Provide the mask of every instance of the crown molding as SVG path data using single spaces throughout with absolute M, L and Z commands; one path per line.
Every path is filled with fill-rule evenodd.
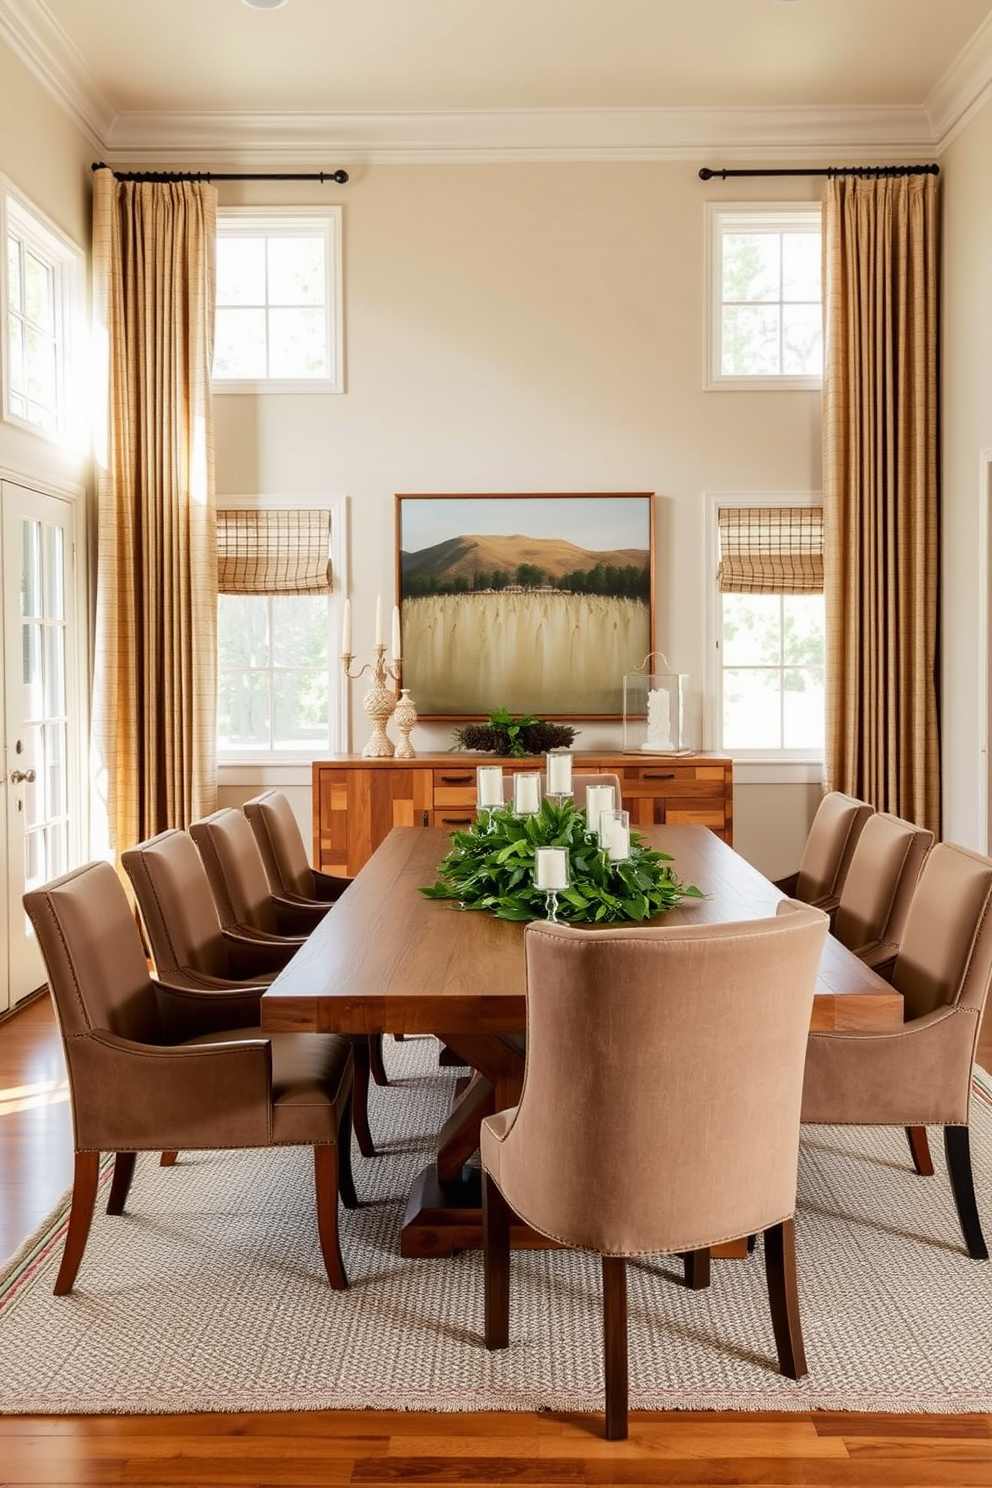
M 115 103 L 100 87 L 88 65 L 41 0 L 0 0 L 0 37 L 98 149 L 102 149 L 119 112 Z
M 925 100 L 924 107 L 940 150 L 944 149 L 986 102 L 992 92 L 992 17 L 988 17 Z
M 324 162 L 333 153 L 335 163 L 424 163 L 697 159 L 707 154 L 737 161 L 765 154 L 783 160 L 848 158 L 868 152 L 881 159 L 933 154 L 934 142 L 928 117 L 920 107 L 876 108 L 729 108 L 561 109 L 302 114 L 132 113 L 119 115 L 104 146 L 107 160 L 116 165 L 201 167 L 266 162 L 273 166 Z

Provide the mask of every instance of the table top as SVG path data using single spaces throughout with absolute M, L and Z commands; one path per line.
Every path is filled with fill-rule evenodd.
M 395 828 L 261 998 L 261 1020 L 264 1030 L 419 1033 L 518 1032 L 525 1028 L 524 925 L 421 896 L 419 888 L 435 881 L 437 865 L 450 846 L 450 833 L 440 828 Z M 652 923 L 702 924 L 759 918 L 773 913 L 783 894 L 706 827 L 662 826 L 642 830 L 644 842 L 671 855 L 680 878 L 701 888 L 708 898 L 687 900 Z M 831 936 L 827 939 L 818 979 L 812 1028 L 893 1027 L 902 1022 L 902 996 Z

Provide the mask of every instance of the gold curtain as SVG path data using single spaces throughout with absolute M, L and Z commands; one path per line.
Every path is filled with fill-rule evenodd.
M 181 827 L 214 809 L 216 800 L 216 610 L 217 572 L 210 377 L 214 334 L 216 189 L 203 183 L 119 183 L 108 169 L 94 175 L 93 264 L 95 329 L 105 362 L 97 392 L 108 401 L 96 425 L 106 447 L 97 449 L 99 510 L 94 715 L 94 743 L 100 774 L 97 787 L 105 794 L 111 845 L 117 852 L 167 827 Z
M 939 833 L 940 795 L 937 701 L 938 455 L 937 388 L 938 310 L 938 226 L 936 178 L 922 175 L 887 179 L 835 178 L 827 183 L 823 215 L 825 362 L 823 397 L 823 485 L 827 662 L 827 788 L 850 793 Z

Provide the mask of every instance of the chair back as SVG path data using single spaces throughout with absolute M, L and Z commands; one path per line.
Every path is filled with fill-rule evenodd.
M 298 823 L 287 796 L 281 791 L 269 790 L 244 803 L 243 810 L 253 833 L 264 867 L 270 892 L 276 895 L 295 894 L 305 898 L 316 898 L 313 873 Z
M 162 1037 L 158 1007 L 133 913 L 119 878 L 107 862 L 97 860 L 25 894 L 23 904 L 35 928 L 68 1057 L 75 1043 L 98 1028 L 125 1039 L 154 1043 Z
M 221 926 L 229 930 L 245 927 L 274 935 L 278 933 L 277 919 L 263 861 L 252 830 L 245 815 L 235 808 L 224 808 L 190 825 L 190 834 L 202 859 Z
M 775 1224 L 794 1213 L 803 1066 L 815 984 L 828 924 L 823 912 L 785 900 L 774 918 L 716 925 L 590 929 L 533 922 L 526 930 L 527 1040 L 524 1086 L 515 1120 L 502 1145 L 496 1179 L 510 1205 L 523 1219 L 545 1234 L 610 1255 L 691 1250 Z
M 835 936 L 849 949 L 873 966 L 892 959 L 899 947 L 912 897 L 926 856 L 933 843 L 933 833 L 889 813 L 875 813 L 865 822 L 855 847 L 843 888 L 833 928 Z
M 171 972 L 189 969 L 223 979 L 230 976 L 229 958 L 203 863 L 189 834 L 178 829 L 169 829 L 121 853 L 122 862 L 134 889 L 158 976 L 167 981 Z
M 905 1020 L 920 1018 L 946 1004 L 976 1010 L 981 1015 L 992 978 L 992 859 L 951 844 L 936 844 L 927 858 L 914 893 L 892 975 L 893 985 L 903 994 Z M 979 1018 L 974 1028 L 977 1039 Z
M 802 902 L 826 908 L 837 905 L 856 845 L 865 824 L 875 809 L 867 803 L 839 792 L 828 792 L 822 799 L 812 822 L 800 862 L 794 894 Z

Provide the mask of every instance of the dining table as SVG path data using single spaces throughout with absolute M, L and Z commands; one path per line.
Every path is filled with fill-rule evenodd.
M 431 827 L 394 827 L 261 999 L 262 1031 L 330 1031 L 349 1034 L 434 1035 L 467 1072 L 460 1080 L 450 1114 L 438 1134 L 436 1157 L 418 1174 L 409 1195 L 401 1231 L 401 1255 L 444 1255 L 481 1245 L 480 1177 L 475 1162 L 481 1120 L 494 1111 L 514 1106 L 520 1097 L 525 1059 L 526 1001 L 525 924 L 424 896 L 420 889 L 436 881 L 439 862 L 452 846 L 449 831 Z M 649 923 L 654 925 L 723 923 L 772 916 L 785 895 L 743 857 L 705 827 L 664 825 L 642 829 L 643 844 L 669 855 L 678 877 L 702 890 L 703 898 L 685 898 Z M 819 969 L 811 1022 L 813 1029 L 887 1029 L 903 1022 L 902 995 L 829 934 Z M 512 1233 L 515 1246 L 545 1245 L 549 1242 L 518 1225 Z

